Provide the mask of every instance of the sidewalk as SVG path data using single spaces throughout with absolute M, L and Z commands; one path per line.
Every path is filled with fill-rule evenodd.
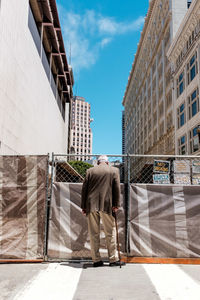
M 128 264 L 120 269 L 119 267 L 112 267 L 106 266 L 98 268 L 94 268 L 88 263 L 83 264 L 75 263 L 53 263 L 49 264 L 10 264 L 0 265 L 0 299 L 3 300 L 33 300 L 123 300 L 200 300 L 200 267 L 197 265 L 168 265 Z

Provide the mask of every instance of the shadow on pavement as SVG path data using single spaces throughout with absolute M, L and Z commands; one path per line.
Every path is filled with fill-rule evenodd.
M 81 262 L 63 262 L 59 264 L 62 266 L 66 266 L 74 268 L 84 268 L 82 269 L 94 268 L 93 265 L 93 263 L 91 262 L 85 262 L 87 263 Z M 104 265 L 100 267 L 97 268 L 99 268 L 108 267 L 109 265 L 109 263 L 105 263 L 104 261 Z

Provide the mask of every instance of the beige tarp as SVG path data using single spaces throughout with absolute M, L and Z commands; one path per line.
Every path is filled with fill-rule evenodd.
M 1 156 L 0 159 L 0 259 L 39 259 L 43 258 L 44 228 L 45 216 L 46 182 L 47 160 L 47 156 Z
M 87 222 L 86 217 L 82 215 L 80 206 L 81 202 L 81 193 L 82 183 L 55 183 L 53 186 L 53 191 L 51 203 L 48 248 L 48 258 L 61 258 L 65 259 L 82 258 L 90 258 L 90 246 L 88 236 Z M 123 203 L 123 185 L 121 185 L 121 202 L 122 206 L 117 214 L 118 219 L 119 233 L 120 244 L 121 250 L 124 250 L 124 243 L 125 237 Z M 107 251 L 105 248 L 105 239 L 102 231 L 101 240 L 101 255 L 107 257 Z
M 165 185 L 138 185 L 131 185 L 130 241 L 131 256 L 154 257 L 191 258 L 196 257 L 200 257 L 200 186 Z

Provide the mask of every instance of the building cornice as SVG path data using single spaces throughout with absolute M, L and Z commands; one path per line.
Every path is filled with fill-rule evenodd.
M 168 59 L 171 61 L 176 60 L 185 46 L 185 44 L 197 24 L 199 20 L 200 14 L 200 1 L 198 0 L 193 0 L 190 7 L 187 12 L 177 32 L 169 49 L 167 53 Z
M 140 55 L 140 51 L 142 47 L 142 45 L 145 39 L 148 26 L 150 22 L 152 15 L 153 10 L 155 3 L 159 0 L 152 0 L 150 3 L 146 18 L 145 19 L 144 27 L 143 28 L 140 39 L 138 47 L 133 64 L 132 63 L 132 68 L 130 72 L 129 78 L 128 79 L 128 83 L 126 87 L 125 93 L 124 95 L 122 104 L 125 105 L 125 101 L 130 85 L 134 72 L 136 68 L 138 59 Z

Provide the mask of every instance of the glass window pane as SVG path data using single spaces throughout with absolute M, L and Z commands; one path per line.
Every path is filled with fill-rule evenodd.
M 193 129 L 193 137 L 197 135 L 197 127 Z
M 183 82 L 181 82 L 179 86 L 179 95 L 182 94 L 183 90 Z
M 193 101 L 196 97 L 196 89 L 192 94 L 192 99 Z
M 191 67 L 194 62 L 195 60 L 195 55 L 191 58 L 190 63 L 190 65 Z
M 183 146 L 181 148 L 181 153 L 182 155 L 186 154 L 186 148 L 187 147 Z
M 180 126 L 183 126 L 184 124 L 184 113 L 182 113 L 182 115 L 180 117 Z
M 191 82 L 193 80 L 196 74 L 196 70 L 195 66 L 193 66 L 190 72 Z
M 181 144 L 185 144 L 185 136 L 182 136 L 181 139 Z
M 180 111 L 181 113 L 184 109 L 184 102 L 180 107 Z
M 194 116 L 197 112 L 197 107 L 196 103 L 197 105 L 196 100 L 192 105 L 192 116 Z
M 198 139 L 198 137 L 195 137 L 193 141 L 193 151 L 197 151 L 198 149 L 199 144 Z

